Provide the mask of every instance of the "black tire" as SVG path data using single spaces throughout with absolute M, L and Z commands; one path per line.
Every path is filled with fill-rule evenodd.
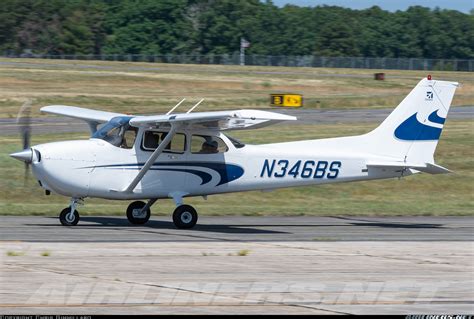
M 181 205 L 177 207 L 173 213 L 173 221 L 175 225 L 178 229 L 188 229 L 193 228 L 196 224 L 198 219 L 198 215 L 196 211 L 192 206 L 188 205 Z
M 59 217 L 60 221 L 63 226 L 76 226 L 78 223 L 80 219 L 79 211 L 75 210 L 73 215 L 74 216 L 74 220 L 71 220 L 73 221 L 67 219 L 67 216 L 70 212 L 71 207 L 66 207 L 68 208 L 63 209 L 60 214 Z
M 126 214 L 128 219 L 131 224 L 138 225 L 142 225 L 146 223 L 147 223 L 150 218 L 151 214 L 151 210 L 148 208 L 145 212 L 144 216 L 140 217 L 134 216 L 133 214 L 134 210 L 141 209 L 147 204 L 141 201 L 135 201 L 130 204 L 127 209 Z

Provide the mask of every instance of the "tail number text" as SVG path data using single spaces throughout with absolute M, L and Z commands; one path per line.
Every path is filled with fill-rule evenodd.
M 283 178 L 287 176 L 295 178 L 324 178 L 333 179 L 337 178 L 340 169 L 343 164 L 339 161 L 334 161 L 330 162 L 326 161 L 317 161 L 309 160 L 305 161 L 299 160 L 292 164 L 287 160 L 271 160 L 265 159 L 261 172 L 260 177 L 268 177 Z

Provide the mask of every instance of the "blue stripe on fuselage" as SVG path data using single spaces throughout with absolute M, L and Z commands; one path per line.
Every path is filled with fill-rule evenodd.
M 204 172 L 191 168 L 197 168 L 201 167 L 211 169 L 217 172 L 220 176 L 220 181 L 216 186 L 222 185 L 238 179 L 243 175 L 244 169 L 238 165 L 232 164 L 209 162 L 162 162 L 153 164 L 150 170 L 175 171 L 187 172 L 201 177 L 202 181 L 201 185 L 207 184 L 211 181 L 212 177 L 209 173 Z M 94 166 L 97 168 L 109 168 L 140 169 L 145 163 L 137 163 L 135 164 L 131 163 L 129 164 L 115 164 Z M 181 167 L 187 167 L 185 168 L 176 168 L 176 166 Z

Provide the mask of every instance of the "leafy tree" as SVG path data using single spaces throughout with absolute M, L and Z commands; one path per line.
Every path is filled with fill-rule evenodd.
M 474 10 L 467 14 L 452 10 L 431 9 L 418 6 L 411 7 L 404 11 L 388 12 L 376 6 L 363 10 L 354 10 L 333 6 L 302 7 L 290 5 L 279 8 L 270 0 L 66 0 L 1 0 L 0 5 L 0 51 L 18 53 L 31 49 L 34 53 L 53 54 L 221 54 L 232 54 L 239 50 L 241 36 L 252 42 L 247 54 L 281 55 L 367 56 L 372 57 L 413 57 L 474 59 Z

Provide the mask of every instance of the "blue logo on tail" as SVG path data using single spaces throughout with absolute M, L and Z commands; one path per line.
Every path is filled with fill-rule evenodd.
M 398 126 L 394 133 L 397 138 L 402 140 L 411 141 L 438 140 L 440 136 L 442 129 L 440 128 L 430 126 L 419 122 L 417 118 L 417 112 L 403 122 Z M 437 110 L 428 115 L 428 120 L 433 123 L 444 124 L 446 119 L 438 116 Z
M 429 115 L 428 120 L 434 123 L 443 124 L 444 124 L 446 119 L 438 116 L 437 112 L 438 110 L 433 112 Z

